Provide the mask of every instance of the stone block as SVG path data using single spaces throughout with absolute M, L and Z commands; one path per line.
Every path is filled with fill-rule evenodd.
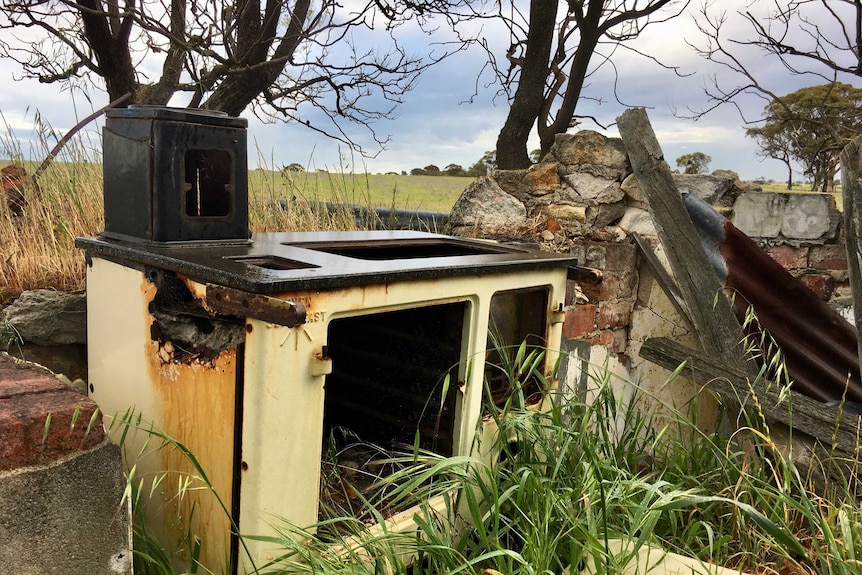
M 598 329 L 612 329 L 630 326 L 632 311 L 634 303 L 634 300 L 618 300 L 614 301 L 609 301 L 602 304 L 599 309 L 597 324 Z
M 620 182 L 631 170 L 625 148 L 620 138 L 608 138 L 597 132 L 590 130 L 582 130 L 575 133 L 569 133 L 557 134 L 550 151 L 559 162 L 567 166 L 596 166 L 602 168 L 601 173 L 606 174 L 615 173 Z
M 574 339 L 582 338 L 590 334 L 595 331 L 596 317 L 597 306 L 592 304 L 579 304 L 567 311 L 563 326 L 563 337 Z
M 825 270 L 848 270 L 848 265 L 846 247 L 844 244 L 825 244 L 827 245 L 811 246 L 808 262 L 808 266 L 814 269 Z
M 626 209 L 626 205 L 624 201 L 618 201 L 614 203 L 592 203 L 587 207 L 586 216 L 586 220 L 588 224 L 597 229 L 605 227 L 619 220 L 625 213 Z
M 788 198 L 782 219 L 781 232 L 786 238 L 795 239 L 814 239 L 819 238 L 830 231 L 830 222 L 829 201 L 826 197 L 817 195 L 791 194 Z
M 677 188 L 681 193 L 685 192 L 694 193 L 710 204 L 718 202 L 724 194 L 732 188 L 734 181 L 733 177 L 720 175 L 690 174 L 673 174 L 673 179 Z
M 470 236 L 492 236 L 498 234 L 511 233 L 525 226 L 527 222 L 526 209 L 523 203 L 505 191 L 491 177 L 480 178 L 469 184 L 452 208 L 447 226 L 447 232 L 453 235 Z
M 657 237 L 657 231 L 650 215 L 646 210 L 631 206 L 628 206 L 618 225 L 629 234 L 634 233 L 644 236 Z
M 5 320 L 13 326 L 24 341 L 46 346 L 72 344 L 86 344 L 86 295 L 82 292 L 70 293 L 44 289 L 37 289 L 24 292 L 11 304 L 2 311 Z
M 794 247 L 787 245 L 779 245 L 777 246 L 772 246 L 767 249 L 767 253 L 778 263 L 786 269 L 796 269 L 808 267 L 808 261 L 809 247 Z
M 532 195 L 541 196 L 557 190 L 560 186 L 561 181 L 557 171 L 557 163 L 550 163 L 548 164 L 540 164 L 529 169 L 523 178 L 524 182 Z
M 767 193 L 751 192 L 740 195 L 734 204 L 732 222 L 741 231 L 751 237 L 777 237 L 781 232 L 785 209 L 785 199 L 783 195 Z
M 545 205 L 540 211 L 545 215 L 564 222 L 569 221 L 575 221 L 581 223 L 586 222 L 586 212 L 587 208 L 584 206 L 579 206 L 561 204 Z
M 799 278 L 801 282 L 818 296 L 821 300 L 828 301 L 832 296 L 835 283 L 832 277 L 827 274 L 805 274 Z
M 593 200 L 600 204 L 613 203 L 623 200 L 624 195 L 618 181 L 597 177 L 589 173 L 577 172 L 567 176 L 565 179 L 570 187 L 566 189 L 571 191 L 576 196 L 574 197 L 586 200 Z

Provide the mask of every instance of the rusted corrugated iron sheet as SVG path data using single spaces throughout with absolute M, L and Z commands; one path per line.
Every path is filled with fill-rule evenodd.
M 736 314 L 742 322 L 749 307 L 753 308 L 760 325 L 781 348 L 794 389 L 822 402 L 841 401 L 843 397 L 849 402 L 862 403 L 862 387 L 857 350 L 857 333 L 855 328 L 796 278 L 792 276 L 754 242 L 695 194 L 686 194 L 685 204 L 718 277 L 734 300 Z M 756 337 L 760 334 L 753 328 L 749 334 Z

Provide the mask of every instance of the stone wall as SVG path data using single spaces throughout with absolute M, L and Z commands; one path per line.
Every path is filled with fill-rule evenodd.
M 843 305 L 849 302 L 851 296 L 848 275 L 848 267 L 841 215 L 832 205 L 831 196 L 815 194 L 784 194 L 751 192 L 740 195 L 735 201 L 730 218 L 733 224 L 761 245 L 772 257 L 825 301 L 830 301 L 837 305 Z
M 699 389 L 680 377 L 668 386 L 663 382 L 669 373 L 637 358 L 639 347 L 648 336 L 667 336 L 696 347 L 698 341 L 670 304 L 640 256 L 631 236 L 636 231 L 661 256 L 661 247 L 621 141 L 589 131 L 559 135 L 543 162 L 524 170 L 496 171 L 471 183 L 453 208 L 447 230 L 455 235 L 501 239 L 529 237 L 546 250 L 576 254 L 580 265 L 600 270 L 604 280 L 599 284 L 569 282 L 563 348 L 573 352 L 566 374 L 583 371 L 585 365 L 609 369 L 627 381 L 639 381 L 651 411 L 661 411 L 664 404 L 679 409 L 698 403 L 700 422 L 707 422 L 716 415 L 715 406 L 709 399 L 695 402 Z M 846 259 L 840 227 L 840 216 L 825 196 L 763 193 L 757 185 L 741 182 L 735 172 L 717 171 L 710 175 L 673 174 L 678 190 L 699 195 L 759 243 L 786 268 L 825 300 L 849 296 Z

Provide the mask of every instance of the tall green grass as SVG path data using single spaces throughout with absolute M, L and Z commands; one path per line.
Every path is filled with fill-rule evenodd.
M 748 421 L 730 437 L 701 431 L 687 413 L 676 412 L 672 422 L 663 417 L 661 425 L 639 409 L 638 392 L 622 403 L 612 390 L 618 388 L 605 366 L 591 366 L 589 404 L 573 391 L 563 390 L 541 409 L 527 405 L 519 391 L 530 378 L 544 379 L 536 367 L 539 350 L 513 349 L 500 366 L 507 370 L 514 393 L 506 404 L 492 408 L 489 416 L 500 430 L 490 448 L 501 455 L 491 465 L 465 456 L 445 458 L 430 452 L 409 451 L 389 458 L 398 471 L 377 480 L 378 499 L 357 494 L 358 514 L 324 516 L 316 526 L 298 526 L 282 520 L 275 535 L 245 537 L 277 545 L 283 552 L 267 565 L 256 565 L 256 573 L 455 575 L 461 573 L 519 575 L 572 574 L 589 563 L 598 573 L 619 573 L 644 545 L 657 546 L 709 562 L 756 574 L 857 574 L 862 572 L 862 510 L 854 491 L 855 470 L 835 478 L 828 491 L 817 492 L 811 479 L 794 465 L 786 448 L 772 438 L 757 409 L 741 414 Z M 387 530 L 382 509 L 388 504 L 413 507 L 417 530 L 402 533 Z

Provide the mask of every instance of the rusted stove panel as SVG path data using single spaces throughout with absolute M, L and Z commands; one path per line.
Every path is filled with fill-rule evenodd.
M 229 554 L 230 523 L 213 494 L 203 487 L 200 474 L 180 451 L 171 447 L 161 448 L 162 435 L 177 439 L 195 455 L 216 493 L 229 503 L 233 489 L 233 467 L 235 408 L 238 356 L 236 347 L 208 353 L 192 353 L 187 344 L 164 336 L 164 332 L 179 328 L 159 327 L 158 288 L 142 271 L 95 259 L 88 270 L 88 325 L 91 395 L 105 412 L 105 419 L 131 417 L 131 422 L 141 418 L 140 431 L 125 434 L 125 426 L 119 420 L 112 423 L 111 436 L 118 442 L 125 436 L 123 448 L 129 463 L 135 465 L 135 478 L 143 480 L 142 491 L 145 502 L 155 483 L 154 497 L 145 507 L 150 526 L 164 542 L 180 542 L 186 535 L 186 525 L 192 535 L 201 537 L 201 564 L 217 572 Z M 184 554 L 175 558 L 180 564 L 189 565 L 188 546 Z M 187 480 L 189 489 L 181 494 L 182 486 Z M 160 436 L 145 432 L 151 426 Z M 172 471 L 160 480 L 166 469 Z

